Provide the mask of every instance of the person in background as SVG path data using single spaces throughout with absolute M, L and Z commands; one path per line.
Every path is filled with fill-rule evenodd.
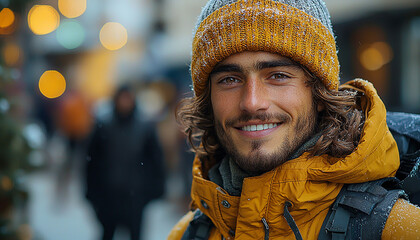
M 152 123 L 143 121 L 137 108 L 135 96 L 129 86 L 122 86 L 116 91 L 113 101 L 113 110 L 98 119 L 87 149 L 86 185 L 87 189 L 86 196 L 94 208 L 97 217 L 103 228 L 102 240 L 111 240 L 117 227 L 122 226 L 128 228 L 132 240 L 139 240 L 141 235 L 142 212 L 148 202 L 163 195 L 165 178 L 162 154 L 155 127 Z
M 372 84 L 364 80 L 356 79 L 339 86 L 339 65 L 334 35 L 328 11 L 323 0 L 209 0 L 199 16 L 194 33 L 191 68 L 194 97 L 184 99 L 177 111 L 178 118 L 196 154 L 193 167 L 192 197 L 191 210 L 182 218 L 169 235 L 170 240 L 208 239 L 212 240 L 229 239 L 249 240 L 260 239 L 420 239 L 420 208 L 410 203 L 401 189 L 395 176 L 400 164 L 399 149 L 386 123 L 387 115 L 385 107 Z M 418 173 L 418 162 L 412 171 Z M 414 124 L 401 124 L 406 129 Z
M 56 184 L 57 204 L 63 204 L 67 198 L 69 185 L 71 177 L 76 173 L 77 175 L 80 171 L 80 167 L 85 163 L 80 160 L 84 159 L 84 154 L 87 138 L 92 130 L 92 123 L 93 121 L 89 104 L 83 96 L 78 91 L 69 91 L 61 98 L 54 116 L 56 120 L 55 122 L 58 130 L 63 137 L 66 144 L 66 152 L 64 160 L 59 167 Z

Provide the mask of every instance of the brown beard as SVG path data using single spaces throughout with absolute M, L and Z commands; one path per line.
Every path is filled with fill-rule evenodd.
M 251 143 L 251 153 L 247 156 L 240 154 L 233 142 L 232 138 L 228 135 L 226 133 L 221 122 L 216 120 L 215 127 L 219 141 L 226 152 L 244 171 L 256 175 L 262 174 L 271 170 L 287 161 L 292 154 L 304 143 L 307 141 L 310 136 L 314 133 L 317 120 L 317 114 L 316 107 L 312 106 L 311 111 L 303 116 L 301 115 L 298 117 L 296 125 L 294 128 L 295 132 L 295 136 L 286 136 L 283 142 L 274 153 L 268 154 L 264 154 L 259 151 L 264 141 L 262 140 L 256 140 Z M 279 114 L 275 115 L 266 113 L 257 115 L 251 115 L 248 113 L 244 113 L 236 119 L 228 120 L 226 122 L 226 128 L 231 127 L 236 123 L 241 122 L 258 119 L 264 121 L 271 119 L 279 120 L 284 124 L 292 121 L 291 120 L 290 116 L 285 114 Z

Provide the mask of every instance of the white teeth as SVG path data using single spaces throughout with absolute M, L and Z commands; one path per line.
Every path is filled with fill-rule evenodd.
M 241 128 L 241 130 L 246 131 L 257 131 L 264 130 L 277 127 L 277 124 L 275 123 L 269 123 L 271 124 L 266 124 L 252 125 L 248 125 Z

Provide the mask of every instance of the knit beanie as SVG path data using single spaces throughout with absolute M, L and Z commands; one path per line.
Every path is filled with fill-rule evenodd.
M 192 48 L 191 74 L 195 96 L 200 96 L 208 85 L 209 75 L 216 64 L 233 54 L 245 51 L 264 51 L 279 54 L 301 64 L 322 81 L 328 89 L 333 90 L 338 89 L 339 81 L 339 66 L 335 41 L 330 20 L 330 16 L 323 0 L 209 0 L 202 10 L 194 30 L 194 36 Z

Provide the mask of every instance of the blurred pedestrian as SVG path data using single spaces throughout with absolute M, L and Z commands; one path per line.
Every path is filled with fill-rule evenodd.
M 102 240 L 112 239 L 117 226 L 128 227 L 132 240 L 139 240 L 143 209 L 148 202 L 156 198 L 161 197 L 164 191 L 164 175 L 161 150 L 154 125 L 142 120 L 139 112 L 136 107 L 135 96 L 129 86 L 123 86 L 117 90 L 113 100 L 113 110 L 98 119 L 88 146 L 86 175 L 87 181 L 87 197 L 94 209 L 97 217 L 103 228 Z
M 67 198 L 70 180 L 74 173 L 80 174 L 81 161 L 85 148 L 87 138 L 92 129 L 92 118 L 90 105 L 83 95 L 76 91 L 71 91 L 62 96 L 57 106 L 54 117 L 56 126 L 66 144 L 66 153 L 62 161 L 59 166 L 56 184 L 57 204 L 63 204 Z

